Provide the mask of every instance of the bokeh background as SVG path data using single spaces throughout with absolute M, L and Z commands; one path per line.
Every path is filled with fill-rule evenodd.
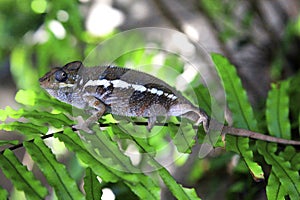
M 127 30 L 146 26 L 171 28 L 183 32 L 190 38 L 202 45 L 207 52 L 217 52 L 226 56 L 236 67 L 250 98 L 252 105 L 257 109 L 263 106 L 271 82 L 278 81 L 299 73 L 300 53 L 300 0 L 250 0 L 246 1 L 236 0 L 192 0 L 186 1 L 164 0 L 73 0 L 47 1 L 43 0 L 0 0 L 0 109 L 7 107 L 19 108 L 13 97 L 18 89 L 39 89 L 38 78 L 46 72 L 52 66 L 59 66 L 73 60 L 82 60 L 101 42 L 117 33 Z M 195 179 L 191 182 L 186 181 L 184 168 L 179 167 L 173 171 L 174 176 L 179 182 L 199 188 L 205 199 L 215 199 L 227 197 L 244 197 L 249 196 L 264 199 L 264 193 L 259 191 L 266 183 L 256 183 L 256 187 L 252 188 L 253 180 L 241 171 L 239 175 L 232 176 L 232 165 L 235 161 L 233 156 L 228 153 L 219 158 L 215 158 L 208 163 L 201 163 L 202 170 L 196 171 Z M 5 188 L 11 188 L 11 184 L 1 174 L 0 183 Z M 60 159 L 72 166 L 72 154 Z M 0 131 L 1 137 L 15 137 L 17 136 Z M 18 149 L 17 153 L 22 160 L 25 152 Z M 111 48 L 122 48 L 123 43 Z M 239 182 L 240 177 L 247 181 Z M 73 172 L 76 176 L 76 168 Z

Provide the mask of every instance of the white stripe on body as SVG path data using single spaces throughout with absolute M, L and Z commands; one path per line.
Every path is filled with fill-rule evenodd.
M 173 100 L 177 99 L 177 97 L 173 94 L 166 93 L 161 90 L 154 88 L 148 88 L 148 90 L 145 86 L 137 84 L 131 84 L 125 81 L 121 80 L 109 80 L 103 79 L 99 80 L 90 80 L 84 85 L 83 89 L 84 89 L 89 86 L 104 86 L 105 89 L 111 85 L 113 85 L 114 88 L 121 88 L 125 89 L 132 88 L 136 91 L 143 92 L 150 92 L 151 94 L 155 94 L 159 96 L 163 95 Z

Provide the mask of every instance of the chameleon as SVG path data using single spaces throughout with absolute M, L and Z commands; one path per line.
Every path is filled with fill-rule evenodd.
M 91 114 L 84 123 L 83 127 L 88 127 L 99 120 L 104 114 L 109 113 L 116 115 L 128 117 L 143 117 L 148 119 L 147 128 L 150 132 L 157 120 L 157 117 L 162 116 L 168 117 L 173 116 L 177 116 L 186 118 L 190 120 L 197 126 L 203 125 L 204 132 L 209 133 L 210 124 L 214 124 L 214 126 L 220 126 L 221 124 L 215 120 L 211 120 L 204 110 L 195 106 L 177 90 L 158 78 L 146 73 L 132 69 L 108 65 L 110 66 L 85 67 L 81 61 L 76 61 L 65 64 L 63 67 L 55 67 L 39 79 L 40 86 L 47 91 L 49 95 L 57 99 L 80 109 L 88 110 Z M 222 136 L 229 134 L 272 142 L 285 144 L 300 145 L 300 141 L 288 140 L 270 136 L 247 130 L 226 126 L 222 126 Z

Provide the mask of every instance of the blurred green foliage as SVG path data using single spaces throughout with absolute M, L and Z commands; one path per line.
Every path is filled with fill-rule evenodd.
M 68 1 L 61 1 L 27 0 L 22 1 L 1 1 L 0 4 L 0 57 L 1 63 L 9 62 L 11 68 L 11 72 L 18 88 L 27 89 L 37 88 L 38 84 L 37 79 L 48 70 L 50 66 L 56 65 L 76 59 L 81 60 L 84 56 L 82 47 L 87 45 L 84 39 L 86 34 L 83 25 L 83 18 L 79 8 L 80 4 L 76 0 Z M 52 23 L 62 27 L 65 33 L 63 37 L 58 37 L 51 26 Z M 63 20 L 59 13 L 63 12 L 66 16 Z

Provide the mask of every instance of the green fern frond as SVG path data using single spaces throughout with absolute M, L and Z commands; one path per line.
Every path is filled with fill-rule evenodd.
M 284 197 L 288 194 L 287 193 L 284 187 L 283 187 L 281 182 L 280 182 L 278 177 L 272 171 L 268 179 L 268 183 L 266 189 L 266 194 L 268 198 L 268 199 L 273 200 L 281 200 L 286 198 Z
M 170 136 L 178 151 L 182 153 L 191 153 L 191 148 L 195 143 L 195 133 L 190 124 L 185 124 L 184 120 L 179 128 L 174 126 L 162 127 L 158 134 L 151 135 L 144 126 L 136 126 L 131 123 L 121 123 L 117 126 L 113 125 L 100 132 L 97 126 L 96 134 L 92 135 L 81 132 L 80 137 L 70 128 L 65 128 L 64 132 L 55 133 L 54 135 L 87 166 L 84 182 L 84 190 L 88 199 L 100 199 L 103 185 L 98 182 L 97 175 L 101 178 L 104 184 L 122 182 L 141 199 L 159 199 L 161 190 L 157 176 L 161 179 L 176 199 L 199 199 L 194 188 L 188 189 L 179 184 L 169 172 L 154 159 L 159 149 L 167 145 Z M 54 188 L 56 194 L 59 199 L 84 199 L 83 195 L 78 188 L 75 180 L 71 178 L 65 166 L 55 160 L 55 156 L 39 137 L 45 138 L 49 129 L 46 125 L 57 128 L 69 127 L 74 123 L 63 112 L 71 113 L 71 106 L 50 98 L 44 93 L 39 93 L 29 90 L 20 90 L 16 96 L 16 100 L 26 106 L 16 111 L 9 107 L 0 111 L 0 120 L 5 122 L 7 118 L 17 119 L 13 123 L 0 123 L 0 129 L 10 131 L 17 130 L 26 136 L 30 136 L 36 139 L 24 143 L 25 148 L 45 176 L 50 186 Z M 281 199 L 288 196 L 292 199 L 300 199 L 300 182 L 299 178 L 300 162 L 300 155 L 294 147 L 288 146 L 282 151 L 278 151 L 277 146 L 257 140 L 256 147 L 268 164 L 272 167 L 266 190 L 269 199 Z M 212 56 L 226 92 L 228 106 L 232 113 L 234 127 L 242 128 L 257 131 L 257 122 L 244 89 L 234 67 L 223 57 L 215 54 Z M 291 126 L 288 116 L 289 99 L 287 91 L 289 87 L 289 81 L 284 81 L 279 84 L 273 84 L 268 96 L 266 113 L 269 133 L 272 135 L 289 139 L 291 135 Z M 37 199 L 44 198 L 47 194 L 47 190 L 34 178 L 31 171 L 22 172 L 19 168 L 26 168 L 15 157 L 9 149 L 0 154 L 0 166 L 6 176 L 11 179 L 16 188 L 24 192 L 27 198 Z M 241 155 L 244 162 L 242 162 L 243 172 L 247 171 L 245 164 L 256 179 L 263 179 L 264 175 L 260 166 L 254 160 L 254 151 L 247 138 L 226 136 L 226 148 Z M 123 150 L 133 143 L 142 155 L 142 164 L 149 164 L 158 171 L 146 174 L 141 171 L 140 166 L 133 165 L 129 157 L 125 155 Z M 202 108 L 209 112 L 214 99 L 209 99 L 209 91 L 199 84 L 197 94 Z M 0 145 L 17 144 L 17 140 L 6 141 L 0 139 Z M 0 187 L 0 196 L 8 197 L 7 191 Z M 131 133 L 138 133 L 139 135 L 125 133 L 119 126 L 124 126 Z M 19 123 L 20 117 L 26 120 Z
M 76 133 L 71 130 L 73 129 L 67 128 L 66 127 L 63 134 L 59 133 L 54 134 L 54 137 L 58 138 L 61 142 L 63 142 L 70 151 L 76 152 L 77 157 L 84 163 L 89 165 L 88 166 L 93 170 L 94 173 L 100 177 L 103 181 L 108 182 L 117 182 L 122 175 L 123 174 L 118 171 L 116 171 L 108 169 L 87 150 L 81 140 Z
M 180 184 L 176 182 L 176 181 L 169 172 L 166 168 L 162 167 L 161 166 L 158 170 L 158 172 L 160 176 L 164 183 L 170 191 L 177 199 L 192 200 L 198 200 L 200 199 L 197 194 L 194 188 L 186 188 L 184 187 Z
M 263 141 L 256 141 L 259 153 L 264 156 L 265 161 L 270 165 L 272 166 L 272 170 L 271 173 L 273 173 L 272 177 L 268 180 L 267 193 L 269 199 L 272 199 L 273 195 L 274 194 L 270 194 L 275 190 L 278 192 L 282 192 L 285 191 L 285 195 L 289 195 L 291 199 L 300 199 L 300 177 L 298 171 L 293 169 L 290 160 L 285 160 L 283 156 L 277 155 L 276 154 L 277 149 L 277 145 L 273 143 L 267 143 Z M 282 187 L 283 189 L 280 188 Z
M 257 122 L 254 116 L 253 110 L 249 102 L 246 92 L 243 87 L 240 79 L 234 66 L 224 57 L 220 55 L 216 54 L 212 54 L 212 57 L 217 69 L 218 73 L 222 80 L 223 85 L 226 93 L 226 97 L 228 106 L 233 114 L 232 116 L 233 120 L 234 127 L 243 128 L 254 131 L 257 130 Z
M 194 189 L 188 189 L 183 187 L 175 181 L 171 174 L 162 166 L 158 163 L 157 163 L 153 157 L 154 153 L 150 153 L 154 150 L 152 146 L 149 146 L 149 142 L 144 139 L 139 137 L 135 137 L 131 135 L 127 136 L 132 139 L 137 145 L 137 146 L 141 151 L 141 153 L 146 153 L 145 157 L 147 158 L 149 164 L 158 169 L 158 172 L 160 176 L 168 188 L 172 193 L 173 195 L 179 199 L 199 199 Z M 195 135 L 195 134 L 194 130 L 190 127 L 189 129 L 192 133 L 192 137 L 188 137 L 188 141 L 183 142 L 178 140 L 183 139 L 178 136 L 177 135 L 178 145 L 176 145 L 176 146 L 178 150 L 187 151 L 190 147 L 191 143 L 190 138 L 194 139 Z M 152 183 L 148 185 L 150 186 L 155 184 L 151 181 Z M 176 138 L 176 135 L 181 133 L 177 133 L 174 137 Z M 111 144 L 115 145 L 115 141 Z M 117 150 L 115 148 L 114 152 L 119 150 Z M 134 169 L 135 171 L 138 169 Z M 150 181 L 151 179 L 147 180 Z M 147 196 L 143 197 L 146 198 Z M 186 132 L 183 133 L 186 134 Z
M 277 137 L 288 139 L 292 138 L 291 137 L 291 125 L 289 119 L 289 99 L 288 92 L 290 80 L 285 80 L 287 81 L 284 81 L 279 84 L 272 84 L 272 90 L 268 93 L 266 112 L 266 117 L 268 128 L 270 135 Z
M 36 99 L 37 99 L 39 95 L 33 90 L 20 90 L 16 93 L 15 98 L 16 102 L 20 103 L 21 104 L 31 106 L 35 106 L 36 104 Z
M 116 169 L 119 170 L 126 172 L 133 173 L 140 173 L 140 169 L 139 169 L 132 164 L 130 158 L 123 153 L 119 148 L 116 142 L 111 140 L 106 130 L 100 132 L 98 127 L 96 126 L 97 127 L 93 130 L 96 131 L 96 134 L 85 134 L 84 137 L 85 141 L 84 142 L 85 147 L 99 160 L 101 159 L 102 163 L 103 163 Z M 135 181 L 137 180 L 133 180 L 131 181 Z
M 107 129 L 107 132 L 110 136 L 113 141 L 118 142 L 117 139 L 118 138 L 120 142 L 124 141 L 125 145 L 129 145 L 126 141 L 126 139 L 127 139 L 131 140 L 133 137 L 138 141 L 143 144 L 144 149 L 150 154 L 153 156 L 156 154 L 157 148 L 155 148 L 155 144 L 151 144 L 150 141 L 151 138 L 157 136 L 157 135 L 152 136 L 152 134 L 150 137 L 148 130 L 144 127 L 139 127 L 129 122 L 124 125 L 123 122 L 119 122 L 121 123 L 117 125 L 113 125 Z M 162 135 L 168 130 L 164 129 L 158 131 L 162 132 L 161 136 Z M 127 133 L 138 133 L 138 135 L 130 135 Z M 160 137 L 161 141 L 163 144 L 163 139 L 164 138 Z M 122 129 L 123 127 L 125 131 L 126 129 L 126 134 Z M 156 128 L 155 126 L 153 130 Z M 141 149 L 139 149 L 142 153 Z
M 188 200 L 199 199 L 194 189 L 195 188 L 190 189 L 184 188 L 182 185 L 178 184 L 171 174 L 170 174 L 168 170 L 162 166 L 149 154 L 147 154 L 149 164 L 156 168 L 160 177 L 163 181 L 172 194 L 178 199 L 183 199 Z M 143 146 L 136 140 L 134 140 L 138 146 L 142 149 L 143 149 Z M 144 152 L 146 153 L 145 149 Z
M 197 195 L 195 189 L 193 188 L 187 189 L 189 188 L 185 188 L 181 185 L 176 182 L 172 176 L 166 169 L 162 167 L 162 168 L 159 169 L 158 172 L 165 184 L 172 193 L 177 199 L 186 200 L 195 200 L 200 199 Z
M 1 199 L 5 200 L 8 199 L 8 195 L 9 195 L 7 190 L 6 190 L 1 187 L 0 188 L 0 199 L 3 200 Z
M 72 111 L 72 106 L 68 104 L 64 103 L 61 102 L 55 99 L 50 97 L 44 92 L 38 92 L 31 90 L 19 90 L 16 95 L 15 98 L 15 100 L 19 103 L 29 107 L 39 108 L 41 110 L 47 108 L 55 108 L 55 110 L 58 110 L 62 112 L 71 113 Z
M 31 171 L 28 171 L 26 167 L 22 165 L 12 151 L 6 149 L 3 154 L 0 154 L 0 166 L 6 177 L 9 178 L 17 189 L 23 191 L 28 199 L 44 199 L 45 197 L 48 193 L 47 189 L 43 186 L 42 185 L 40 181 L 36 179 Z
M 271 199 L 281 199 L 288 195 L 292 199 L 300 199 L 300 177 L 298 172 L 300 169 L 300 154 L 296 152 L 295 148 L 291 146 L 288 146 L 282 151 L 277 155 L 275 152 L 277 151 L 277 144 L 268 144 L 261 141 L 257 141 L 258 151 L 264 158 L 268 164 L 272 166 L 272 169 L 268 180 L 268 184 L 266 189 L 268 198 Z M 279 137 L 287 139 L 291 139 L 291 126 L 289 118 L 289 100 L 288 91 L 290 83 L 290 79 L 277 84 L 272 84 L 272 88 L 268 95 L 266 113 L 266 118 L 269 132 L 272 136 Z
M 240 79 L 237 74 L 236 70 L 234 66 L 230 64 L 228 60 L 222 56 L 217 54 L 213 54 L 212 58 L 216 66 L 218 73 L 222 80 L 223 85 L 225 89 L 228 106 L 232 113 L 233 123 L 233 127 L 243 128 L 254 131 L 257 130 L 257 122 L 254 116 L 254 114 L 249 102 L 246 92 L 243 87 Z M 253 152 L 250 147 L 249 142 L 249 138 L 236 137 L 230 136 L 226 136 L 226 149 L 236 152 L 240 154 L 244 160 L 247 166 L 250 170 L 252 175 L 257 179 L 264 179 L 264 174 L 261 167 L 257 163 L 253 161 Z
M 160 189 L 158 185 L 153 182 L 151 178 L 141 173 L 134 173 L 132 174 L 125 171 L 116 170 L 113 166 L 109 166 L 105 163 L 109 162 L 106 160 L 98 159 L 88 151 L 82 141 L 78 136 L 78 135 L 68 128 L 69 129 L 65 129 L 64 134 L 55 134 L 54 136 L 58 138 L 61 141 L 65 143 L 66 147 L 72 151 L 76 152 L 76 154 L 80 160 L 81 160 L 89 166 L 97 176 L 99 176 L 103 181 L 108 182 L 112 182 L 123 181 L 135 194 L 141 198 L 148 199 L 159 199 L 159 193 Z
M 209 115 L 211 115 L 211 108 L 210 95 L 208 89 L 201 84 L 201 85 L 196 86 L 198 87 L 193 88 L 196 92 L 197 90 L 196 94 L 198 102 L 197 102 L 200 108 L 204 109 L 207 113 Z M 199 80 L 196 81 L 199 82 Z
M 279 156 L 283 157 L 286 160 L 290 162 L 291 162 L 291 166 L 293 170 L 298 171 L 300 170 L 300 153 L 295 151 L 297 150 L 292 146 L 287 146 L 284 150 L 279 153 Z
M 195 139 L 196 133 L 194 129 L 193 128 L 191 123 L 188 123 L 183 119 L 180 125 L 180 127 L 172 125 L 172 123 L 169 124 L 169 128 L 171 139 L 172 137 L 173 142 L 177 149 L 180 153 L 191 153 L 192 149 L 192 148 L 195 144 Z
M 20 142 L 17 140 L 0 140 L 0 146 L 9 145 L 16 145 Z
M 60 128 L 64 125 L 70 125 L 74 124 L 73 120 L 69 119 L 67 116 L 62 113 L 59 113 L 55 114 L 44 111 L 31 110 L 27 110 L 23 109 L 15 110 L 10 107 L 6 107 L 5 110 L 0 110 L 0 115 L 2 116 L 0 120 L 4 121 L 9 117 L 13 119 L 18 119 L 22 117 L 29 120 L 35 124 L 40 125 L 50 124 L 56 128 Z
M 126 185 L 131 188 L 134 193 L 142 199 L 147 199 L 156 198 L 158 194 L 159 188 L 157 184 L 152 181 L 152 179 L 147 176 L 145 176 L 139 168 L 134 166 L 129 158 L 119 148 L 116 141 L 113 141 L 108 135 L 106 131 L 102 131 L 100 132 L 98 127 L 93 130 L 97 133 L 94 135 L 89 134 L 85 136 L 85 140 L 87 141 L 90 146 L 85 145 L 90 152 L 92 149 L 92 154 L 97 160 L 101 160 L 102 163 L 108 167 L 116 170 L 122 172 L 122 177 L 123 181 L 127 179 Z
M 42 126 L 35 124 L 27 122 L 28 123 L 23 122 L 15 121 L 13 122 L 0 124 L 0 130 L 11 131 L 17 131 L 22 134 L 29 137 L 35 137 L 38 135 L 43 135 L 47 133 L 48 131 L 48 127 Z
M 86 168 L 85 172 L 84 183 L 84 188 L 86 196 L 86 199 L 93 200 L 97 200 L 101 199 L 102 193 L 101 186 L 98 180 L 96 175 L 93 172 L 91 168 Z
M 31 157 L 39 167 L 45 176 L 48 182 L 55 190 L 57 196 L 61 199 L 83 199 L 83 194 L 79 190 L 75 180 L 71 178 L 64 165 L 56 161 L 55 155 L 51 151 L 44 143 L 42 139 L 37 138 L 32 142 L 24 142 L 24 146 Z

